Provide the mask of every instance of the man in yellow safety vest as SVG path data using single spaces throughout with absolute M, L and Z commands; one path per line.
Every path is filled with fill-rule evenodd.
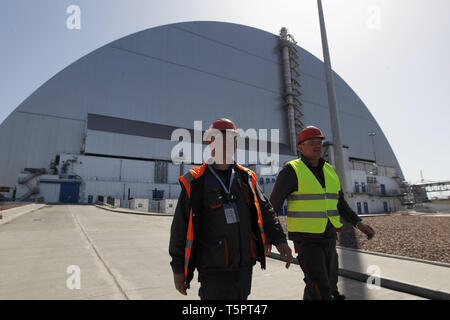
M 293 241 L 300 265 L 305 276 L 304 280 L 306 284 L 303 297 L 305 300 L 316 299 L 346 299 L 343 295 L 339 294 L 337 287 L 338 273 L 338 258 L 336 250 L 337 232 L 342 228 L 341 217 L 367 235 L 368 239 L 372 238 L 376 232 L 368 225 L 363 223 L 361 219 L 348 205 L 343 194 L 338 176 L 333 167 L 322 158 L 322 141 L 325 137 L 319 129 L 313 126 L 307 126 L 300 132 L 297 142 L 298 147 L 302 154 L 301 158 L 287 162 L 279 174 L 270 198 L 271 203 L 276 212 L 279 212 L 285 199 L 287 199 L 287 225 L 289 239 Z

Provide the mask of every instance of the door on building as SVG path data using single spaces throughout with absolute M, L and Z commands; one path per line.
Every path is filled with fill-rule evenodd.
M 385 184 L 380 184 L 380 191 L 382 195 L 385 195 L 386 193 Z
M 360 192 L 359 183 L 357 182 L 355 182 L 355 193 L 359 193 Z
M 369 213 L 368 204 L 367 202 L 364 202 L 364 210 L 365 214 L 368 214 Z
M 361 192 L 364 193 L 366 192 L 366 185 L 363 181 L 361 184 Z
M 383 202 L 384 210 L 384 212 L 388 212 L 388 203 L 387 202 Z
M 64 203 L 78 203 L 79 191 L 80 186 L 80 182 L 62 182 L 61 184 L 59 202 Z
M 357 213 L 360 214 L 362 213 L 361 202 L 357 202 Z
M 41 195 L 44 195 L 44 201 L 47 203 L 58 203 L 59 201 L 61 184 L 53 181 L 40 180 L 39 185 Z

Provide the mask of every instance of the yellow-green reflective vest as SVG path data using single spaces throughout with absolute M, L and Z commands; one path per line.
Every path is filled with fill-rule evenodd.
M 288 232 L 296 232 L 317 234 L 324 233 L 328 220 L 328 218 L 335 228 L 341 228 L 342 226 L 337 208 L 338 198 L 340 188 L 340 183 L 339 178 L 334 169 L 329 163 L 325 162 L 323 168 L 326 189 L 323 187 L 311 171 L 301 159 L 297 159 L 288 162 L 294 169 L 296 173 L 298 182 L 298 190 L 292 193 L 288 196 L 287 207 L 287 222 Z

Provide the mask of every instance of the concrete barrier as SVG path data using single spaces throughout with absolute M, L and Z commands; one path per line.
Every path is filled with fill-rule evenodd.
M 380 286 L 384 288 L 406 293 L 425 298 L 435 300 L 450 300 L 450 294 L 446 292 L 441 291 L 423 287 L 418 285 L 384 277 L 380 277 Z M 365 273 L 347 269 L 339 268 L 338 273 L 340 276 L 359 281 L 363 282 L 367 282 L 367 279 L 372 276 Z M 268 257 L 282 261 L 284 261 L 278 253 L 270 252 Z M 292 264 L 299 264 L 297 259 L 293 258 Z
M 38 204 L 32 203 L 27 205 L 26 205 L 9 209 L 0 211 L 2 215 L 2 219 L 0 219 L 0 225 L 8 223 L 18 218 L 23 215 L 40 209 L 46 206 L 46 204 Z

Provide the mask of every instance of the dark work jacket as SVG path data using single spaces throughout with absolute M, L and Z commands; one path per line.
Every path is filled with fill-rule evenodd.
M 195 267 L 201 272 L 225 272 L 253 266 L 257 260 L 261 263 L 261 268 L 265 269 L 265 256 L 258 224 L 257 210 L 253 201 L 254 197 L 251 186 L 251 174 L 234 166 L 235 176 L 231 192 L 237 197 L 236 201 L 240 222 L 227 225 L 223 207 L 224 201 L 223 196 L 225 191 L 207 167 L 203 174 L 191 182 L 190 199 L 184 185 L 180 182 L 182 189 L 179 197 L 172 224 L 169 247 L 169 253 L 172 257 L 171 266 L 174 273 L 184 273 L 186 238 L 191 207 L 193 214 L 192 218 L 194 237 L 187 272 L 186 285 L 192 280 Z M 274 245 L 287 242 L 284 232 L 269 201 L 256 182 L 255 191 L 261 212 L 266 242 L 270 241 Z M 216 170 L 219 176 L 224 180 L 224 184 L 228 187 L 231 169 L 223 172 Z
M 250 267 L 254 265 L 256 261 L 256 238 L 251 229 L 251 219 L 249 190 L 246 184 L 243 184 L 241 176 L 235 172 L 235 176 L 231 188 L 231 192 L 236 198 L 233 202 L 236 206 L 240 223 L 227 224 L 224 210 L 224 206 L 231 203 L 224 201 L 225 195 L 225 191 L 215 176 L 207 169 L 204 174 L 204 192 L 205 198 L 202 205 L 202 217 L 199 221 L 197 261 L 197 268 L 200 273 L 222 271 L 225 269 L 235 269 Z M 228 188 L 231 174 L 231 169 L 225 170 L 217 170 L 214 171 Z
M 292 166 L 290 164 L 286 164 L 278 175 L 276 182 L 270 197 L 270 201 L 276 212 L 279 212 L 285 199 L 293 192 L 298 191 L 298 181 L 296 173 Z M 358 222 L 363 221 L 349 206 L 344 197 L 342 190 L 340 190 L 337 208 L 341 218 L 355 226 Z M 302 160 L 312 172 L 323 188 L 325 188 L 325 180 L 323 172 L 323 167 L 325 160 L 321 158 L 317 167 L 313 167 L 310 162 L 302 156 Z M 336 238 L 336 230 L 329 219 L 323 234 L 317 234 L 316 238 Z M 306 236 L 298 232 L 293 233 L 289 233 L 289 239 L 296 241 L 304 240 Z M 310 239 L 312 236 L 308 234 L 307 238 Z

